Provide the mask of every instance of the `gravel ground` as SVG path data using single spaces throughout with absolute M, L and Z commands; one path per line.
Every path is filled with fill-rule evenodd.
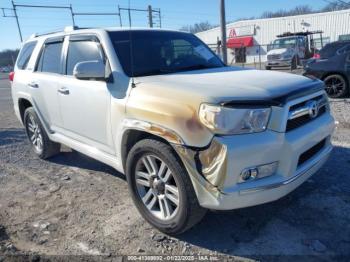
M 14 115 L 10 98 L 10 91 L 7 81 L 0 80 L 0 261 L 5 258 L 10 261 L 9 255 L 33 255 L 37 262 L 41 259 L 36 255 L 47 256 L 52 259 L 59 255 L 67 261 L 80 255 L 86 255 L 88 259 L 98 259 L 100 254 L 104 258 L 112 260 L 115 255 L 133 255 L 156 254 L 175 255 L 206 254 L 221 255 L 228 259 L 243 261 L 252 260 L 271 261 L 284 260 L 310 260 L 319 261 L 350 260 L 350 177 L 348 173 L 350 165 L 350 141 L 349 100 L 332 100 L 332 109 L 339 124 L 333 140 L 335 147 L 330 160 L 317 174 L 289 195 L 275 202 L 255 207 L 227 212 L 209 212 L 200 224 L 184 234 L 176 237 L 171 237 L 160 233 L 149 225 L 140 217 L 129 196 L 124 176 L 107 166 L 64 147 L 62 154 L 47 161 L 38 160 L 30 150 L 24 131 Z

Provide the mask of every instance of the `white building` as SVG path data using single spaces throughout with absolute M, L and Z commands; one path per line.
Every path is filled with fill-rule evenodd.
M 267 46 L 279 35 L 288 32 L 317 31 L 323 31 L 322 38 L 323 45 L 327 43 L 339 40 L 350 40 L 350 9 L 346 10 L 286 17 L 238 21 L 233 23 L 227 24 L 227 34 L 228 60 L 229 64 L 233 61 L 251 63 L 262 61 L 266 61 Z M 214 48 L 221 36 L 220 27 L 195 34 L 207 44 Z M 321 39 L 320 35 L 315 35 L 314 40 L 317 46 L 321 47 Z

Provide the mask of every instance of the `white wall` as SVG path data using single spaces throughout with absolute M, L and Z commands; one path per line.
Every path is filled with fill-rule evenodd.
M 254 45 L 266 45 L 271 43 L 275 39 L 277 35 L 286 32 L 311 31 L 322 30 L 324 39 L 325 38 L 329 37 L 331 42 L 338 40 L 339 35 L 350 34 L 350 9 L 346 10 L 332 12 L 286 17 L 265 19 L 249 20 L 235 22 L 227 25 L 227 36 L 229 36 L 230 29 L 245 26 L 255 26 L 256 30 L 254 37 Z M 218 37 L 220 40 L 220 28 L 219 27 L 195 34 L 206 43 L 209 44 L 215 44 Z M 255 54 L 257 47 L 247 48 L 247 63 L 254 63 L 254 57 L 257 62 L 259 57 L 259 56 Z M 228 60 L 231 61 L 232 57 L 229 49 Z M 263 55 L 261 60 L 266 61 L 266 55 Z M 266 54 L 266 47 L 263 47 L 263 54 Z M 319 36 L 315 36 L 316 39 Z

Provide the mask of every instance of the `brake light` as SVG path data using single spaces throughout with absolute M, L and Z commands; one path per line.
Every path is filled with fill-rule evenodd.
M 15 72 L 10 72 L 9 75 L 9 80 L 12 82 L 14 80 Z
M 315 59 L 320 59 L 321 58 L 320 55 L 321 54 L 315 53 L 313 57 Z

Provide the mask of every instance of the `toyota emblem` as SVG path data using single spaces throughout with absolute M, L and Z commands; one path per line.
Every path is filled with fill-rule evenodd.
M 314 118 L 317 117 L 319 110 L 318 103 L 316 101 L 312 100 L 313 101 L 309 101 L 307 104 L 309 110 L 309 114 L 310 118 Z

